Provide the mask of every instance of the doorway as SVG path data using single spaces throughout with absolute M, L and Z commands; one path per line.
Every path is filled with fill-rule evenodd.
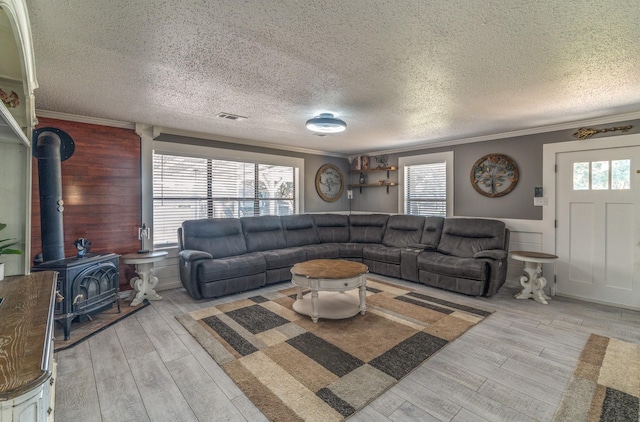
M 557 219 L 556 238 L 556 253 L 559 257 L 556 269 L 556 290 L 558 294 L 638 309 L 640 305 L 640 185 L 640 175 L 636 171 L 640 166 L 640 146 L 610 148 L 560 152 L 556 154 L 556 215 Z

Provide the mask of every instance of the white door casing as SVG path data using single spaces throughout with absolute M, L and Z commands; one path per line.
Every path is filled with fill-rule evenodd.
M 593 149 L 585 151 L 561 152 L 556 154 L 557 174 L 556 180 L 557 218 L 557 277 L 556 286 L 558 294 L 632 308 L 640 308 L 640 175 L 636 171 L 640 166 L 640 147 L 618 147 L 603 149 Z M 582 163 L 592 175 L 591 163 L 598 162 L 610 163 L 622 159 L 631 159 L 629 189 L 616 189 L 609 185 L 598 188 L 589 184 L 581 189 L 574 189 L 573 181 L 574 163 Z

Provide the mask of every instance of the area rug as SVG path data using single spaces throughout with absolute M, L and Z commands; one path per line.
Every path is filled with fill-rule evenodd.
M 581 354 L 577 367 L 569 382 L 558 409 L 554 417 L 554 421 L 568 421 L 575 422 L 586 421 L 593 422 L 597 421 L 636 422 L 640 421 L 639 405 L 640 401 L 640 344 L 633 343 L 592 334 L 588 340 Z
M 316 323 L 292 310 L 296 289 L 291 288 L 255 296 L 178 316 L 178 320 L 209 353 L 248 397 L 272 421 L 341 421 L 359 410 L 392 386 L 435 353 L 491 313 L 419 293 L 411 289 L 373 280 L 367 280 L 367 313 L 340 320 L 321 319 Z M 358 289 L 343 293 L 357 295 Z
M 62 323 L 56 322 L 54 326 L 54 351 L 57 352 L 71 348 L 79 344 L 112 325 L 148 306 L 150 302 L 146 301 L 135 307 L 131 307 L 121 299 L 119 299 L 121 304 L 119 313 L 117 308 L 114 304 L 109 308 L 98 313 L 91 315 L 91 318 L 78 318 L 72 322 L 69 340 L 64 340 L 64 335 Z

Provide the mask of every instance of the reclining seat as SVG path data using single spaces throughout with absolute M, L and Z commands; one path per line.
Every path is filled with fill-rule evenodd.
M 281 221 L 281 217 L 277 216 L 260 216 L 258 217 L 243 217 L 240 219 L 248 252 L 258 252 L 264 257 L 266 264 L 266 284 L 271 284 L 291 279 L 290 269 L 295 263 L 306 261 L 306 253 L 304 249 L 300 247 L 287 248 L 285 236 Z
M 182 227 L 178 229 L 179 249 L 179 265 L 181 282 L 189 294 L 195 299 L 217 297 L 261 287 L 265 285 L 266 279 L 265 275 L 266 263 L 262 254 L 248 253 L 239 218 L 219 218 L 214 219 L 188 220 L 183 222 Z
M 321 259 L 333 259 L 338 258 L 338 246 L 334 244 L 321 244 L 318 232 L 316 229 L 314 220 L 311 215 L 306 214 L 304 215 L 298 215 L 280 216 L 287 248 L 300 248 L 305 252 L 306 260 Z
M 419 254 L 417 262 L 419 271 L 419 281 L 425 284 L 470 295 L 481 296 L 493 296 L 504 283 L 506 278 L 507 254 L 509 233 L 503 222 L 495 220 L 456 218 L 446 218 L 444 223 L 441 237 L 435 252 L 426 251 Z
M 368 214 L 364 215 L 349 215 L 349 239 L 348 243 L 343 243 L 339 245 L 339 252 L 340 258 L 362 262 L 363 258 L 363 249 L 366 244 L 379 244 L 381 243 L 389 216 L 384 214 Z
M 365 245 L 363 248 L 363 263 L 368 266 L 370 271 L 375 273 L 397 278 L 401 278 L 401 250 L 411 245 L 419 243 L 422 235 L 425 217 L 412 215 L 391 215 L 388 219 L 381 244 L 371 245 Z

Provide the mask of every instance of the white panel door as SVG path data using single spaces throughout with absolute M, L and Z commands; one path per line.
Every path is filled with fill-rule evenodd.
M 557 293 L 599 302 L 609 303 L 640 309 L 640 185 L 640 174 L 636 172 L 640 167 L 640 146 L 599 150 L 561 153 L 557 155 L 558 174 L 557 179 L 557 254 L 559 258 L 557 264 Z

